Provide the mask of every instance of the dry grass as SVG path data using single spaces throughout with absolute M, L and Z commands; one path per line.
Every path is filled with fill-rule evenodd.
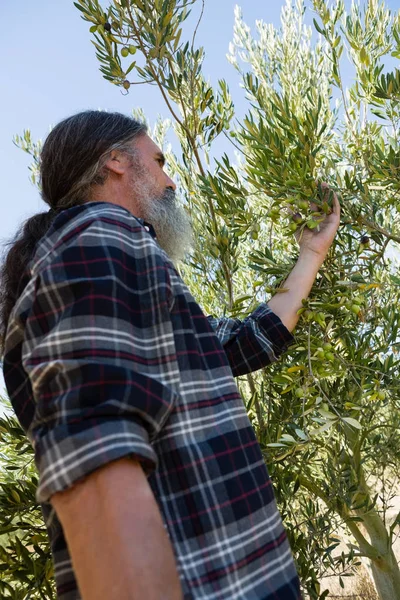
M 376 592 L 373 583 L 365 570 L 362 566 L 360 570 L 354 577 L 344 578 L 344 590 L 340 587 L 338 582 L 334 584 L 330 589 L 330 593 L 327 598 L 327 600 L 380 600 Z
M 330 592 L 326 600 L 380 600 L 375 590 L 374 584 L 363 566 L 361 566 L 357 574 L 356 573 L 353 577 L 343 578 L 344 588 L 339 585 L 339 581 L 335 579 L 328 587 Z
M 352 600 L 379 600 L 373 584 L 369 578 L 364 575 L 359 578 L 355 591 L 355 593 Z

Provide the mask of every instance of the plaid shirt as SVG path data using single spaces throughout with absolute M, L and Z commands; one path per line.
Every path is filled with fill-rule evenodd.
M 174 549 L 185 600 L 296 600 L 300 598 L 298 577 L 263 458 L 233 377 L 258 369 L 277 359 L 294 338 L 264 303 L 245 320 L 207 318 L 144 223 L 122 207 L 102 202 L 93 202 L 61 212 L 40 242 L 21 282 L 20 294 L 9 321 L 3 367 L 7 390 L 17 416 L 35 449 L 35 460 L 40 477 L 37 491 L 51 542 L 58 598 L 65 600 L 76 600 L 80 598 L 62 528 L 49 501 L 54 493 L 66 489 L 102 465 L 129 455 L 140 461 L 147 474 Z

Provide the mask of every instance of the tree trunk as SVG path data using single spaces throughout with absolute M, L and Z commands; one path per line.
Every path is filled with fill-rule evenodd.
M 362 555 L 369 559 L 376 590 L 380 600 L 400 600 L 400 569 L 393 551 L 389 534 L 379 513 L 373 508 L 367 512 L 358 509 L 354 513 L 363 520 L 357 523 L 345 518 L 355 514 L 342 509 L 338 513 L 345 521 L 349 529 L 355 538 Z M 319 486 L 302 475 L 299 476 L 300 482 L 304 487 L 324 501 L 326 505 L 335 510 L 324 492 Z M 359 500 L 368 498 L 367 506 L 372 505 L 370 495 L 361 472 L 362 489 Z M 365 530 L 371 542 L 368 542 L 361 529 Z
M 400 600 L 400 570 L 392 549 L 390 549 L 388 553 L 379 560 L 371 562 L 372 573 L 376 589 L 378 593 L 380 600 Z
M 371 558 L 371 563 L 372 573 L 376 589 L 379 596 L 380 600 L 400 600 L 400 570 L 390 542 L 389 536 L 384 523 L 378 513 L 374 509 L 366 513 L 358 512 L 359 516 L 363 519 L 363 526 L 367 532 L 372 546 L 378 552 L 378 556 Z

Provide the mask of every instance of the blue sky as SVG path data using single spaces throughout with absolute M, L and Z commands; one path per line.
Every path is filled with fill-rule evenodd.
M 2 69 L 3 92 L 0 98 L 1 113 L 5 116 L 1 129 L 0 151 L 3 168 L 3 213 L 0 222 L 0 240 L 10 236 L 24 218 L 45 207 L 36 190 L 29 182 L 27 167 L 30 158 L 12 144 L 13 135 L 28 127 L 31 131 L 34 139 L 46 137 L 50 125 L 73 113 L 86 108 L 101 108 L 129 113 L 133 107 L 143 107 L 150 122 L 154 121 L 158 114 L 168 116 L 157 88 L 149 86 L 137 86 L 126 96 L 122 95 L 120 89 L 105 81 L 100 74 L 94 48 L 90 42 L 89 25 L 81 19 L 71 0 L 23 0 L 19 2 L 6 2 L 1 11 L 3 25 L 0 46 L 4 59 Z M 198 41 L 205 46 L 207 53 L 205 73 L 213 82 L 223 77 L 227 79 L 233 91 L 239 88 L 239 77 L 225 58 L 232 37 L 233 17 L 235 2 L 231 0 L 206 0 L 205 16 L 198 35 Z M 283 1 L 263 2 L 256 0 L 245 0 L 244 17 L 251 24 L 259 17 L 278 24 L 280 11 Z
M 82 20 L 72 0 L 23 0 L 8 3 L 3 0 L 1 13 L 3 26 L 0 42 L 2 61 L 2 93 L 0 97 L 0 106 L 2 117 L 0 143 L 0 158 L 3 169 L 0 229 L 0 244 L 8 239 L 27 217 L 46 208 L 35 187 L 30 184 L 27 167 L 30 162 L 29 157 L 13 145 L 12 137 L 29 128 L 34 139 L 44 138 L 52 125 L 67 116 L 82 109 L 99 108 L 129 113 L 133 107 L 143 107 L 150 122 L 154 122 L 158 114 L 166 117 L 168 114 L 156 87 L 138 86 L 128 95 L 122 95 L 119 89 L 104 80 L 98 70 L 98 65 L 90 39 L 89 24 Z M 220 78 L 225 78 L 229 85 L 239 113 L 244 112 L 244 102 L 238 75 L 225 58 L 232 36 L 235 0 L 206 0 L 204 17 L 198 33 L 198 43 L 206 48 L 205 75 L 215 82 Z M 241 4 L 245 21 L 253 28 L 256 18 L 279 25 L 280 12 L 285 0 L 243 0 Z M 387 5 L 394 10 L 400 9 L 400 0 L 388 0 Z M 0 378 L 0 392 L 3 386 Z
M 105 81 L 99 71 L 88 29 L 90 25 L 83 21 L 72 0 L 22 0 L 18 2 L 3 2 L 1 14 L 3 23 L 0 48 L 2 58 L 2 93 L 0 97 L 0 107 L 3 118 L 0 140 L 0 158 L 3 169 L 3 211 L 0 221 L 0 243 L 12 235 L 20 223 L 30 215 L 45 208 L 36 189 L 29 181 L 28 172 L 29 157 L 13 145 L 12 138 L 28 127 L 34 139 L 45 137 L 51 125 L 72 113 L 88 108 L 101 108 L 129 113 L 133 107 L 143 107 L 150 122 L 154 122 L 158 114 L 169 116 L 157 88 L 149 86 L 137 86 L 127 95 L 122 95 L 120 89 Z M 239 113 L 244 111 L 243 95 L 240 91 L 238 74 L 225 58 L 232 35 L 235 0 L 206 0 L 204 18 L 198 34 L 198 42 L 206 48 L 205 75 L 215 82 L 220 78 L 225 78 L 229 85 Z M 245 20 L 252 28 L 257 18 L 278 25 L 284 0 L 242 0 L 241 4 Z M 387 5 L 394 10 L 400 8 L 400 0 L 387 0 Z

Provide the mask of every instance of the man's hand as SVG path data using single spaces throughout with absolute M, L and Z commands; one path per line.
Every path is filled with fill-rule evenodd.
M 331 192 L 333 195 L 332 212 L 324 217 L 317 227 L 311 230 L 306 227 L 302 228 L 294 234 L 299 244 L 300 250 L 300 254 L 314 254 L 319 257 L 322 263 L 333 241 L 340 223 L 340 205 L 336 194 L 332 192 L 327 184 L 323 183 L 321 185 L 325 193 L 325 200 L 327 200 Z M 315 212 L 319 208 L 314 204 L 310 205 Z
M 319 229 L 310 230 L 304 227 L 297 235 L 300 248 L 299 258 L 295 266 L 282 287 L 287 291 L 277 294 L 267 303 L 272 311 L 278 316 L 289 331 L 293 330 L 299 319 L 297 312 L 302 306 L 302 300 L 308 297 L 317 274 L 335 237 L 340 221 L 340 204 L 334 193 L 332 211 L 320 224 Z M 322 184 L 327 196 L 330 190 L 326 184 Z

